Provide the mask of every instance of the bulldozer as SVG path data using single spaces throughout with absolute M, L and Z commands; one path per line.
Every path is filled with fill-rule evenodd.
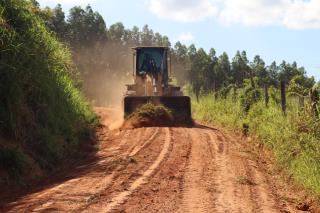
M 191 104 L 190 97 L 184 96 L 179 86 L 170 85 L 171 69 L 171 60 L 170 49 L 167 47 L 147 47 L 141 46 L 132 48 L 133 56 L 133 70 L 134 84 L 126 84 L 126 90 L 123 101 L 124 105 L 124 117 L 128 116 L 141 106 L 147 103 L 151 103 L 156 105 L 160 104 L 171 110 L 175 115 L 178 114 L 186 120 L 191 120 Z

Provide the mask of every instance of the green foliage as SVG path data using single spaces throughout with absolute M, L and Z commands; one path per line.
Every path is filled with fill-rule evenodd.
M 1 40 L 0 65 L 0 134 L 5 137 L 14 139 L 23 145 L 25 149 L 30 149 L 31 156 L 46 167 L 50 167 L 68 151 L 65 150 L 72 149 L 79 141 L 78 133 L 96 122 L 96 117 L 82 95 L 76 87 L 77 82 L 71 79 L 75 74 L 69 51 L 58 42 L 47 29 L 41 18 L 35 14 L 37 11 L 29 1 L 13 0 L 11 1 L 1 1 L 0 6 L 0 18 L 1 22 L 0 35 Z
M 261 98 L 261 90 L 259 89 L 255 86 L 257 81 L 257 79 L 252 80 L 246 79 L 244 82 L 244 87 L 240 96 L 240 100 L 241 106 L 244 112 L 247 113 L 248 113 L 252 105 L 258 102 Z
M 27 166 L 29 166 L 28 157 L 20 150 L 14 147 L 1 147 L 0 150 L 0 169 L 3 169 L 7 171 L 11 176 L 16 177 L 22 173 L 26 171 Z
M 277 99 L 271 99 L 267 108 L 264 101 L 260 100 L 252 104 L 250 109 L 247 114 L 244 114 L 239 99 L 233 101 L 231 97 L 213 99 L 212 95 L 207 95 L 200 98 L 200 102 L 193 102 L 194 117 L 199 120 L 228 127 L 232 129 L 242 130 L 243 124 L 249 125 L 249 133 L 258 136 L 260 142 L 261 142 L 271 149 L 278 164 L 299 183 L 309 189 L 320 197 L 320 147 L 319 143 L 320 139 L 320 132 L 319 134 L 320 123 L 318 119 L 314 119 L 307 111 L 298 112 L 296 98 L 289 98 L 287 105 L 287 116 L 283 115 L 282 111 Z M 274 92 L 280 93 L 278 89 Z
M 305 96 L 308 95 L 309 91 L 313 86 L 315 83 L 314 78 L 308 78 L 303 75 L 297 75 L 293 77 L 292 78 L 289 83 L 288 88 L 288 93 L 291 95 Z
M 213 93 L 200 97 L 199 102 L 192 101 L 192 108 L 194 113 L 193 116 L 196 120 L 199 120 L 210 123 L 216 123 L 221 125 L 225 127 L 232 127 L 241 128 L 243 117 L 244 119 L 244 114 L 241 108 L 239 100 L 234 101 L 232 97 L 222 98 L 214 98 Z

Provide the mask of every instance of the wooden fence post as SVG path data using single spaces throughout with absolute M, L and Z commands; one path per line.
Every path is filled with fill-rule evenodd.
M 237 98 L 237 88 L 234 84 L 233 86 L 233 90 L 232 99 L 234 102 Z
M 319 101 L 319 94 L 317 90 L 312 88 L 313 89 L 310 89 L 309 93 L 311 105 L 311 112 L 313 115 L 318 117 L 319 111 L 318 113 L 317 105 Z
M 285 81 L 281 81 L 280 85 L 281 95 L 281 106 L 283 114 L 286 115 L 286 94 Z
M 304 96 L 298 96 L 298 98 L 299 104 L 298 102 L 299 106 L 299 112 L 302 112 L 303 111 L 305 106 L 304 105 Z
M 268 107 L 269 100 L 268 87 L 267 85 L 264 85 L 264 90 L 265 102 L 265 106 Z

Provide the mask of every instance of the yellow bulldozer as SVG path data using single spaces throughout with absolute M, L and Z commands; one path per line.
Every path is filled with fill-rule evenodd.
M 133 69 L 134 83 L 126 85 L 127 89 L 123 100 L 124 106 L 124 113 L 125 117 L 131 114 L 140 106 L 149 102 L 156 105 L 161 104 L 170 109 L 174 114 L 178 114 L 186 119 L 191 120 L 191 106 L 190 97 L 184 95 L 178 86 L 169 85 L 169 81 L 171 74 L 171 60 L 170 49 L 166 47 L 133 47 Z

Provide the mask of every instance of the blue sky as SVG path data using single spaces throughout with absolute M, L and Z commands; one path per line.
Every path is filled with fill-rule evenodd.
M 140 28 L 147 23 L 153 30 L 169 37 L 172 43 L 179 40 L 188 45 L 192 43 L 207 50 L 213 47 L 219 56 L 225 50 L 231 59 L 238 50 L 246 50 L 249 60 L 253 60 L 254 55 L 258 54 L 269 64 L 274 60 L 279 64 L 283 59 L 290 63 L 296 61 L 299 66 L 304 66 L 309 76 L 315 76 L 318 81 L 320 78 L 320 0 L 197 0 L 125 0 L 121 1 L 109 0 L 38 0 L 41 7 L 49 6 L 53 7 L 59 2 L 65 11 L 76 5 L 85 6 L 89 4 L 103 16 L 108 26 L 116 22 L 122 22 L 127 28 L 131 28 L 135 25 Z

